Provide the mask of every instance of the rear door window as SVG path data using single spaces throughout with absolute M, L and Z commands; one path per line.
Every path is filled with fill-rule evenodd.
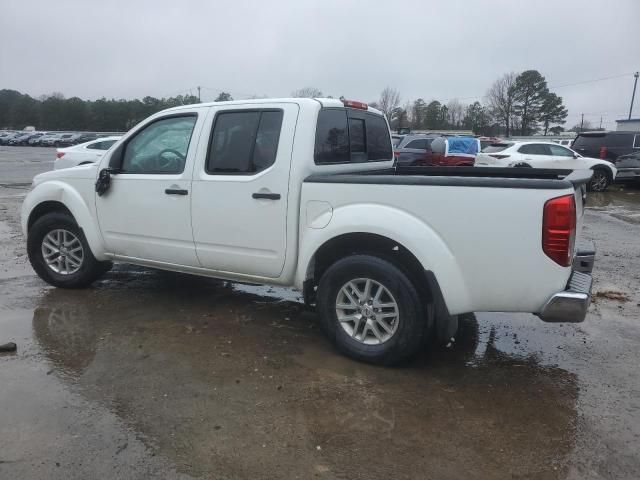
M 528 144 L 520 147 L 518 150 L 519 153 L 534 155 L 552 155 L 548 145 L 542 144 Z
M 324 109 L 319 112 L 316 133 L 315 151 L 314 158 L 316 164 L 355 163 L 370 161 L 391 161 L 393 157 L 389 130 L 386 122 L 382 116 L 359 111 L 349 111 L 345 109 L 335 108 L 333 109 Z
M 430 144 L 431 142 L 425 139 L 415 139 L 417 140 L 413 140 L 407 144 L 404 148 L 419 149 L 426 150 Z
M 635 148 L 639 148 L 640 150 L 640 135 L 635 135 L 634 139 L 634 143 L 633 147 Z
M 271 166 L 275 162 L 283 116 L 283 112 L 279 110 L 250 110 L 246 111 L 224 111 L 217 114 L 215 120 L 211 137 L 206 166 L 207 173 L 217 175 L 231 174 L 236 175 L 255 174 Z

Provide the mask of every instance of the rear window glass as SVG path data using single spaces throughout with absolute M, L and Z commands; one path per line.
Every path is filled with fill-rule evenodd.
M 487 146 L 482 149 L 482 152 L 487 153 L 493 153 L 502 151 L 512 146 L 514 144 L 512 143 L 495 143 Z
M 418 139 L 410 141 L 406 146 L 405 144 L 404 148 L 418 149 L 422 149 L 426 150 L 430 145 L 433 140 L 434 139 Z
M 319 112 L 316 133 L 315 151 L 314 158 L 316 164 L 347 163 L 354 163 L 370 161 L 381 161 L 392 160 L 392 151 L 389 130 L 383 117 L 362 112 L 348 113 L 346 109 L 324 109 Z
M 640 148 L 640 135 L 635 135 L 634 142 L 634 148 Z
M 608 147 L 624 147 L 631 148 L 633 144 L 634 139 L 632 134 L 610 134 L 605 137 L 605 141 L 604 145 Z
M 605 135 L 591 135 L 587 136 L 583 135 L 579 135 L 575 140 L 572 147 L 599 147 L 605 145 Z
M 390 139 L 389 129 L 386 122 L 383 117 L 376 115 L 368 114 L 365 116 L 366 122 L 368 161 L 380 161 L 391 160 L 393 156 Z

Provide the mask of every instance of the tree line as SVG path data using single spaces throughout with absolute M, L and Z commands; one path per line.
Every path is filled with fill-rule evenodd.
M 167 108 L 183 105 L 199 103 L 198 96 L 188 95 L 165 98 L 146 97 L 134 100 L 114 99 L 83 100 L 77 97 L 65 98 L 60 92 L 43 96 L 37 99 L 17 91 L 4 89 L 0 91 L 0 128 L 11 129 L 22 129 L 27 126 L 36 126 L 39 130 L 102 131 L 124 132 L 150 115 Z M 214 101 L 227 101 L 233 99 L 229 93 L 222 91 Z
M 509 72 L 497 79 L 491 86 L 482 101 L 465 104 L 456 99 L 443 102 L 432 100 L 428 102 L 421 98 L 401 104 L 400 92 L 388 86 L 381 93 L 380 98 L 369 104 L 385 112 L 388 118 L 392 129 L 407 128 L 414 130 L 470 130 L 479 135 L 529 135 L 539 132 L 545 134 L 557 134 L 563 131 L 567 113 L 561 97 L 550 91 L 545 78 L 536 70 L 528 70 L 518 74 Z M 162 98 L 147 96 L 140 100 L 111 99 L 83 100 L 77 97 L 65 98 L 59 92 L 36 99 L 14 90 L 0 90 L 0 128 L 21 129 L 29 125 L 46 130 L 126 131 L 148 116 L 161 110 L 175 106 L 198 103 L 198 97 L 190 95 Z M 323 97 L 322 91 L 314 87 L 305 87 L 291 93 L 292 97 Z M 228 101 L 234 98 L 227 92 L 221 92 L 215 101 Z
M 456 99 L 450 100 L 446 103 L 435 100 L 427 102 L 421 98 L 401 104 L 399 91 L 387 86 L 382 92 L 379 99 L 371 104 L 385 112 L 393 129 L 409 127 L 414 130 L 454 130 L 459 129 L 470 130 L 479 135 L 530 135 L 539 132 L 543 134 L 557 134 L 563 131 L 568 111 L 564 105 L 561 97 L 549 90 L 545 78 L 536 70 L 528 70 L 521 73 L 508 73 L 496 80 L 488 90 L 482 102 L 478 101 L 465 105 Z

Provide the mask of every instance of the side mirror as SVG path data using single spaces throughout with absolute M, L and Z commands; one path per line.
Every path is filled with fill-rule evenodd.
M 573 154 L 574 159 L 576 159 L 580 158 L 580 155 L 576 153 Z

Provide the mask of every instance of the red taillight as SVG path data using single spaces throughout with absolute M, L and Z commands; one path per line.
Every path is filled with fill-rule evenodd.
M 357 101 L 351 100 L 342 99 L 342 101 L 345 107 L 347 107 L 366 110 L 368 109 L 368 105 L 365 103 Z
M 56 158 L 58 159 L 62 158 L 65 154 L 65 152 L 57 152 L 56 154 Z
M 510 155 L 500 154 L 487 154 L 490 156 L 494 158 L 499 159 L 509 158 Z
M 599 158 L 602 159 L 606 159 L 607 152 L 607 148 L 606 146 L 602 146 L 600 149 L 599 154 Z
M 394 151 L 394 155 L 396 158 L 400 156 L 400 152 L 398 151 Z
M 543 250 L 547 256 L 560 265 L 564 267 L 571 266 L 572 260 L 576 229 L 576 208 L 574 195 L 566 195 L 549 200 L 545 203 L 543 215 L 542 246 Z

